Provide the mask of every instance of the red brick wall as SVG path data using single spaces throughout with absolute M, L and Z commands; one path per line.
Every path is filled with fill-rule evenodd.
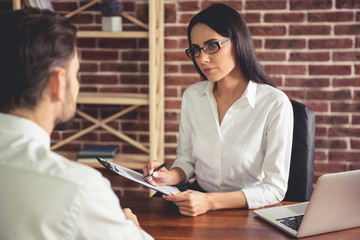
M 195 13 L 214 2 L 223 2 L 237 9 L 247 22 L 252 34 L 260 62 L 282 90 L 292 99 L 298 100 L 311 108 L 316 113 L 316 134 L 315 177 L 324 173 L 360 169 L 360 2 L 356 0 L 278 0 L 274 1 L 242 0 L 225 1 L 185 0 L 165 0 L 165 95 L 165 142 L 166 160 L 174 160 L 177 141 L 178 121 L 182 92 L 189 85 L 200 80 L 190 60 L 185 56 L 184 51 L 187 46 L 186 30 L 188 22 Z M 81 66 L 80 78 L 82 91 L 125 92 L 144 92 L 147 88 L 147 41 L 134 39 L 79 39 L 78 43 L 79 47 Z M 123 129 L 132 136 L 144 142 L 148 141 L 147 108 L 143 108 L 111 123 L 114 128 Z M 121 151 L 129 153 L 138 151 L 102 130 L 98 130 L 62 148 L 77 150 L 84 144 L 97 142 L 101 143 L 120 144 Z M 97 5 L 70 19 L 82 29 L 99 29 L 101 21 Z M 132 1 L 125 0 L 125 11 L 146 21 L 147 1 L 140 0 Z M 118 109 L 111 107 L 79 106 L 91 112 L 93 116 L 106 116 Z M 58 11 L 69 11 L 75 8 L 79 2 L 71 2 L 59 0 L 53 3 Z M 54 141 L 90 124 L 78 118 L 74 129 L 68 132 L 53 134 Z M 125 20 L 125 29 L 139 29 Z

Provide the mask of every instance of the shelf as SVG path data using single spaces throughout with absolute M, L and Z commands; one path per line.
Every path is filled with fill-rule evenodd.
M 79 104 L 88 104 L 109 105 L 149 105 L 149 98 L 148 94 L 141 94 L 133 93 L 135 94 L 119 93 L 81 93 L 80 91 L 77 102 Z
M 149 36 L 148 32 L 142 31 L 131 31 L 117 32 L 113 32 L 93 31 L 78 31 L 77 33 L 77 37 L 82 38 L 148 38 Z
M 144 166 L 148 163 L 149 159 L 148 155 L 125 154 L 124 154 L 116 154 L 113 162 L 118 165 L 132 169 L 138 170 L 142 170 Z M 73 161 L 77 161 L 77 152 L 59 151 L 55 151 L 59 154 Z M 95 161 L 87 163 L 83 162 L 78 162 L 95 168 L 104 168 L 99 162 Z

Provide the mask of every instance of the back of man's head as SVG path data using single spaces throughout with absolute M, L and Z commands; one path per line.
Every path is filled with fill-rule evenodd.
M 69 62 L 75 54 L 76 28 L 64 17 L 47 10 L 43 10 L 31 8 L 20 10 L 0 15 L 0 53 L 0 112 L 7 113 L 15 109 L 21 108 L 31 110 L 35 108 L 41 99 L 43 92 L 47 85 L 49 77 L 53 71 L 55 67 L 62 67 L 67 69 Z

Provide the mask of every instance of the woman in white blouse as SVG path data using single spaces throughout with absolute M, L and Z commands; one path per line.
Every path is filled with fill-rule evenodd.
M 146 180 L 153 185 L 177 185 L 185 183 L 195 175 L 196 182 L 189 189 L 178 194 L 164 197 L 176 204 L 183 215 L 194 216 L 205 213 L 210 210 L 236 208 L 256 208 L 277 203 L 283 199 L 286 193 L 292 143 L 293 121 L 292 105 L 286 95 L 275 87 L 270 78 L 262 69 L 257 59 L 249 31 L 244 21 L 238 12 L 223 4 L 215 4 L 195 15 L 188 26 L 188 35 L 189 47 L 186 51 L 187 56 L 191 58 L 196 68 L 205 81 L 193 84 L 184 92 L 181 109 L 179 135 L 176 159 L 170 170 L 163 168 Z M 143 170 L 145 176 L 159 166 L 160 162 L 150 162 Z

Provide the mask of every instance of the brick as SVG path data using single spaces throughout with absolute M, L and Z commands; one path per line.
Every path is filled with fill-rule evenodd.
M 264 15 L 264 22 L 277 22 L 275 23 L 282 22 L 288 23 L 293 22 L 304 22 L 305 18 L 305 14 L 303 13 L 268 13 Z
M 251 35 L 256 36 L 281 36 L 286 34 L 286 30 L 285 26 L 250 26 L 249 29 L 251 33 Z
M 331 111 L 334 112 L 360 112 L 360 104 L 354 103 L 337 103 L 333 102 L 335 103 L 331 103 Z
M 55 11 L 58 12 L 62 12 L 67 13 L 72 11 L 78 7 L 76 3 L 77 2 L 52 2 L 52 5 Z
M 318 12 L 314 13 L 308 13 L 308 21 L 311 22 L 352 22 L 354 17 L 354 13 L 352 12 Z
M 346 164 L 342 163 L 316 163 L 314 166 L 314 172 L 325 173 L 331 173 L 342 172 L 347 170 L 347 168 Z
M 80 92 L 98 92 L 98 88 L 95 86 L 80 86 Z
M 149 45 L 149 43 L 148 39 L 139 39 L 137 40 L 138 42 L 138 49 L 148 49 Z
M 96 46 L 96 40 L 93 38 L 77 38 L 76 43 L 77 47 L 80 48 L 95 48 Z
M 340 151 L 330 151 L 329 154 L 329 160 L 332 161 L 340 162 L 344 161 L 349 162 L 359 162 L 359 152 Z
M 80 65 L 80 67 L 79 71 L 82 72 L 98 72 L 99 70 L 98 64 L 96 63 L 91 63 L 81 62 Z
M 351 25 L 339 25 L 335 26 L 334 33 L 335 31 L 335 35 L 360 35 L 360 24 L 355 24 Z
M 299 87 L 303 88 L 307 87 L 311 88 L 322 87 L 329 87 L 330 85 L 330 80 L 327 78 L 313 78 L 309 79 L 301 78 L 286 78 L 285 82 L 285 86 L 290 87 Z
M 257 49 L 262 48 L 263 44 L 262 42 L 264 42 L 260 39 L 253 39 L 253 43 L 256 50 Z
M 305 40 L 295 40 L 297 39 L 289 40 L 280 40 L 282 39 L 277 40 L 273 39 L 268 39 L 270 40 L 265 40 L 265 48 L 268 49 L 301 49 L 305 48 Z
M 177 42 L 178 42 L 177 40 L 169 39 L 165 39 L 164 46 L 165 44 L 165 51 L 168 49 L 176 49 L 177 47 Z
M 316 150 L 314 155 L 315 163 L 314 165 L 317 165 L 317 162 L 320 160 L 327 160 L 327 155 L 324 151 Z
M 286 55 L 285 53 L 275 52 L 259 52 L 258 51 L 257 56 L 260 62 L 261 61 L 285 61 L 286 59 Z
M 245 13 L 247 14 L 242 14 L 243 19 L 244 19 L 247 24 L 250 23 L 260 23 L 261 19 L 261 17 L 260 13 Z
M 243 10 L 242 9 L 242 1 L 234 0 L 225 0 L 221 1 L 217 0 L 206 0 L 208 1 L 203 1 L 201 4 L 201 9 L 204 9 L 216 3 L 224 3 L 229 6 L 230 6 L 236 10 L 239 11 Z
M 168 155 L 174 155 L 175 157 L 176 153 L 176 147 L 166 147 L 165 150 L 165 154 Z M 174 161 L 173 159 L 172 161 Z
M 90 24 L 95 23 L 94 16 L 91 14 L 84 13 L 80 13 L 76 15 L 75 15 L 69 19 L 72 24 Z
M 331 27 L 329 26 L 319 25 L 315 26 L 299 25 L 290 25 L 289 30 L 289 35 L 330 35 L 331 31 Z
M 147 85 L 149 81 L 148 76 L 132 75 L 125 74 L 121 76 L 121 81 L 119 81 L 123 84 L 140 84 Z
M 283 86 L 283 79 L 280 77 L 272 77 L 272 79 L 276 87 L 277 86 L 278 87 Z
M 115 75 L 82 75 L 81 78 L 81 83 L 86 84 L 118 84 L 118 77 Z
M 195 15 L 191 13 L 179 13 L 179 23 L 185 24 L 187 25 Z M 186 31 L 186 35 L 187 37 L 187 33 Z M 187 26 L 186 27 L 187 29 Z
M 290 99 L 294 99 L 300 101 L 301 103 L 303 99 L 305 99 L 306 94 L 306 90 L 302 89 L 298 90 L 283 90 L 283 91 Z
M 176 13 L 175 4 L 164 4 L 164 17 L 165 15 L 164 20 L 165 24 L 170 23 L 176 23 L 176 15 L 177 17 Z
M 335 65 L 337 66 L 331 65 L 326 65 L 322 66 L 316 65 L 310 65 L 309 68 L 309 74 L 312 75 L 350 75 L 351 73 L 351 66 L 347 65 Z
M 149 11 L 148 4 L 136 4 L 135 15 L 136 19 L 137 18 L 141 21 L 145 23 L 148 23 L 148 18 L 149 20 L 148 13 Z
M 165 81 L 167 86 L 188 86 L 194 83 L 199 81 L 200 79 L 200 77 L 196 77 L 182 76 L 165 76 Z
M 317 90 L 314 90 L 312 91 L 308 91 L 307 94 L 307 99 L 320 100 L 344 100 L 351 99 L 351 91 L 349 90 L 328 91 Z
M 349 116 L 342 116 L 324 115 L 318 115 L 320 114 L 316 115 L 316 124 L 328 124 L 332 125 L 337 124 L 349 124 L 350 122 Z
M 360 100 L 360 91 L 355 90 L 354 93 L 354 100 Z
M 77 143 L 72 142 L 70 143 L 69 143 L 61 147 L 56 149 L 58 151 L 64 151 L 79 152 L 81 149 L 81 145 Z M 55 145 L 55 142 L 54 143 Z
M 165 62 L 165 68 L 164 66 L 165 70 L 165 73 L 178 73 L 179 71 L 179 66 L 176 64 L 166 64 Z
M 165 33 L 164 33 L 166 37 L 175 36 L 179 36 L 184 37 L 182 36 L 187 36 L 187 26 L 168 26 L 166 27 L 165 28 Z
M 349 128 L 342 127 L 338 127 L 336 128 L 330 128 L 329 131 L 329 137 L 356 137 L 360 136 L 360 128 L 354 128 L 349 127 Z
M 322 127 L 316 126 L 315 135 L 316 133 L 316 138 L 321 137 L 328 137 L 327 134 L 327 127 Z
M 303 62 L 322 61 L 329 61 L 330 59 L 330 53 L 326 52 L 291 52 L 290 55 L 289 61 L 299 61 Z
M 360 87 L 360 78 L 335 78 L 333 81 L 333 86 L 336 87 Z
M 180 1 L 177 3 L 178 7 L 177 10 L 180 11 L 198 11 L 200 10 L 199 7 L 198 1 L 190 1 L 184 2 Z
M 351 149 L 360 149 L 360 140 L 357 140 L 353 139 L 350 141 Z
M 180 109 L 181 105 L 181 101 L 177 100 L 165 100 L 165 108 L 168 109 Z
M 165 95 L 166 99 L 168 97 L 179 97 L 178 94 L 178 93 L 177 89 L 171 88 L 166 88 L 165 91 Z
M 148 73 L 149 71 L 149 64 L 147 63 L 140 63 L 140 72 L 143 73 Z
M 354 65 L 355 69 L 355 74 L 360 74 L 360 65 Z
M 329 112 L 329 105 L 328 103 L 320 102 L 321 103 L 317 102 L 308 102 L 310 103 L 306 103 L 307 107 L 308 107 L 315 112 Z
M 172 143 L 177 144 L 177 137 L 172 135 L 165 135 L 164 140 L 166 143 Z
M 138 65 L 134 63 L 101 63 L 100 68 L 101 71 L 104 72 L 138 72 L 139 70 Z
M 176 121 L 178 122 L 180 114 L 178 112 L 170 111 L 172 112 L 166 111 L 165 113 L 165 117 L 166 121 Z
M 175 123 L 171 123 L 167 122 L 165 124 L 165 132 L 178 132 L 179 130 L 179 124 Z
M 188 64 L 190 65 L 181 65 L 181 71 L 179 72 L 184 73 L 198 73 L 198 72 L 193 64 Z
M 358 115 L 353 115 L 352 118 L 351 123 L 352 121 L 352 124 L 360 125 L 360 115 L 356 116 Z
M 98 41 L 98 44 L 99 48 L 110 48 L 123 49 L 136 48 L 137 42 L 137 40 L 135 39 L 120 39 L 108 38 L 104 39 L 100 38 Z
M 165 61 L 167 62 L 171 62 L 176 61 L 174 62 L 183 61 L 188 62 L 192 60 L 186 56 L 185 51 L 180 51 L 172 52 L 166 51 L 165 54 Z M 202 53 L 203 55 L 203 52 Z
M 302 65 L 265 65 L 265 69 L 268 74 L 278 74 L 295 75 L 304 75 L 306 72 L 306 66 Z
M 360 2 L 357 0 L 336 0 L 336 8 L 341 9 L 347 8 L 349 9 L 360 8 Z
M 131 51 L 129 52 L 123 52 L 121 55 L 121 60 L 134 61 L 148 61 L 149 57 L 149 53 L 146 51 Z
M 263 0 L 265 1 L 246 1 L 245 8 L 247 10 L 269 10 L 282 9 L 286 9 L 286 1 L 284 0 L 279 0 L 267 1 Z
M 168 73 L 178 73 L 179 71 L 179 66 L 176 64 L 166 64 L 165 62 L 165 74 Z
M 356 163 L 349 163 L 348 168 L 350 170 L 359 170 L 360 168 L 360 164 Z
M 352 51 L 350 52 L 334 52 L 333 55 L 333 60 L 336 61 L 360 61 L 360 51 Z
M 113 61 L 118 59 L 119 55 L 117 51 L 99 51 L 93 50 L 95 51 L 86 50 L 88 51 L 82 51 L 81 54 L 81 60 L 88 60 L 109 61 Z
M 179 40 L 178 41 L 178 48 L 180 48 L 184 50 L 190 47 L 189 46 L 189 45 L 187 37 L 186 38 L 182 38 Z
M 321 139 L 317 139 L 315 142 L 315 148 L 320 148 L 337 149 L 345 149 L 347 148 L 347 144 L 346 141 L 342 140 L 335 140 Z
M 290 10 L 311 10 L 313 9 L 317 10 L 322 9 L 331 9 L 332 7 L 332 0 L 310 0 L 312 1 L 304 0 L 293 0 L 291 1 L 290 2 Z

